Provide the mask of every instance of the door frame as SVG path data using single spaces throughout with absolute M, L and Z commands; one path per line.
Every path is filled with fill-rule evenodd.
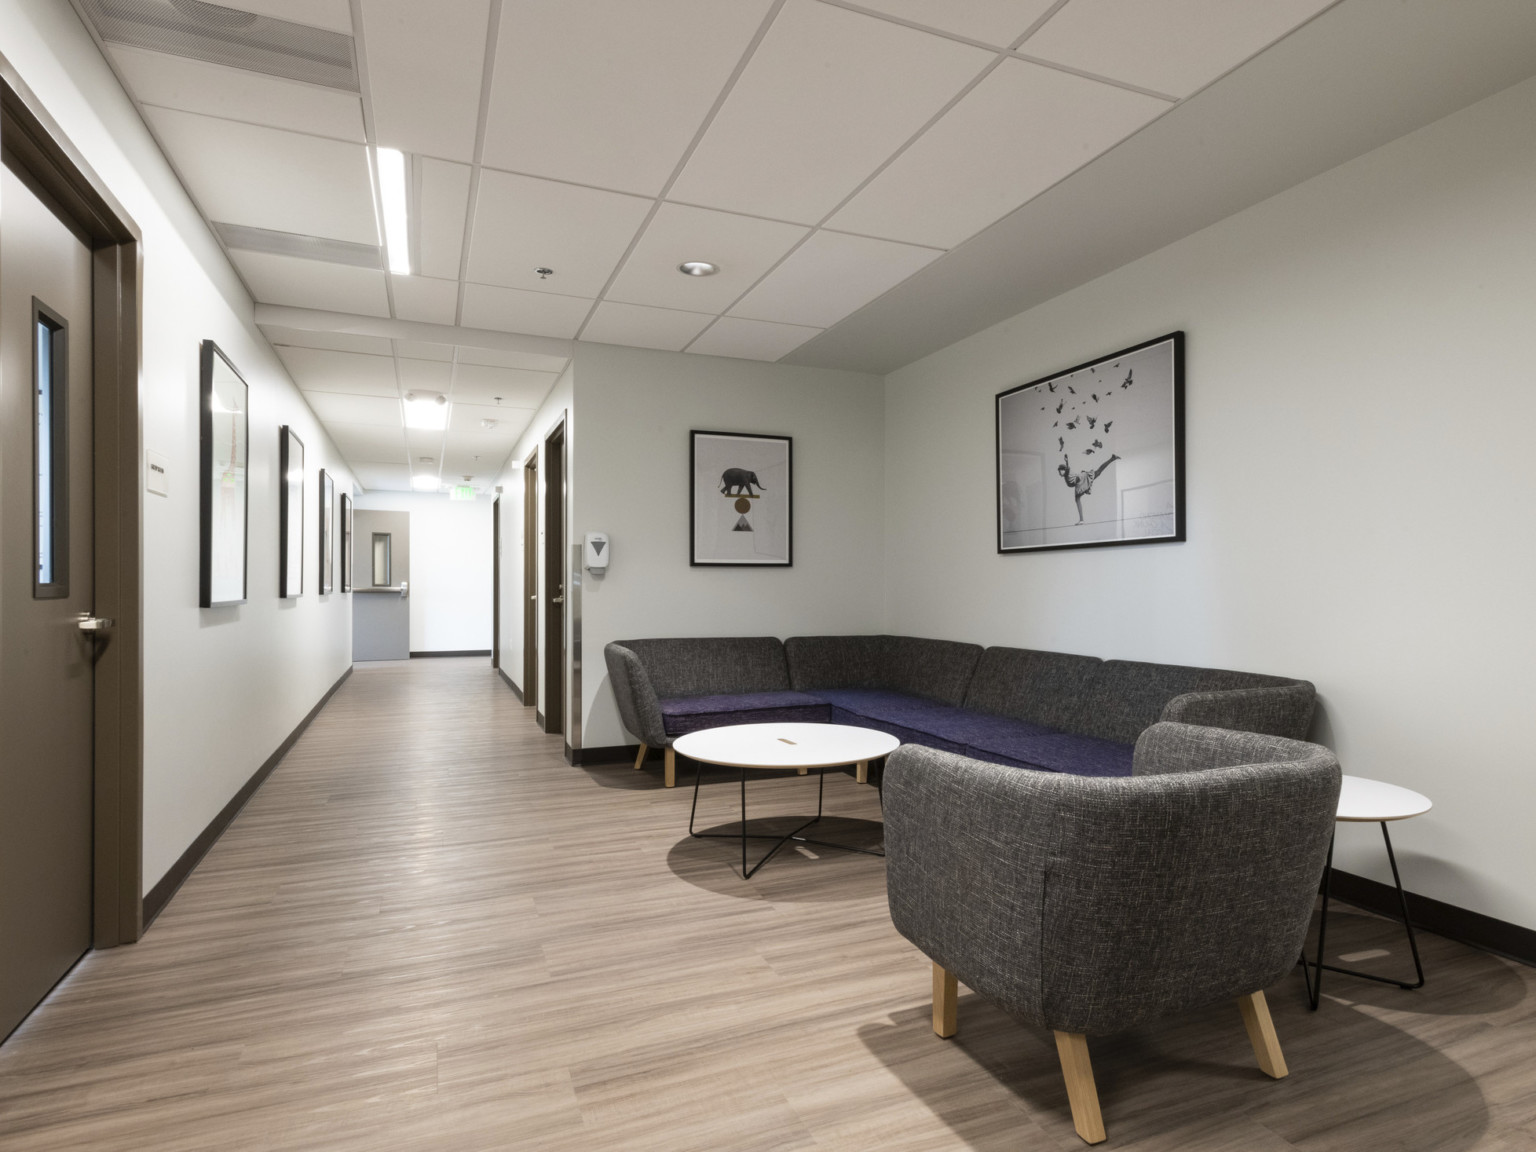
M 493 550 L 493 583 L 492 587 L 493 631 L 491 657 L 491 668 L 500 669 L 501 600 L 501 498 L 499 488 L 492 504 Z
M 13 171 L 82 235 L 93 251 L 93 454 L 94 613 L 115 621 L 93 676 L 93 948 L 107 948 L 139 939 L 143 922 L 142 863 L 143 698 L 140 372 L 142 276 L 142 233 L 4 56 L 0 54 L 0 145 Z
M 536 707 L 538 682 L 538 616 L 537 611 L 538 589 L 537 543 L 538 511 L 538 444 L 534 445 L 523 465 L 524 505 L 523 528 L 523 671 L 522 700 L 525 707 Z
M 571 590 L 566 575 L 565 534 L 567 506 L 567 420 L 563 416 L 543 437 L 544 518 L 543 565 L 544 612 L 543 684 L 549 690 L 543 702 L 544 732 L 563 735 L 567 728 L 565 701 L 567 683 L 565 634 L 566 608 Z

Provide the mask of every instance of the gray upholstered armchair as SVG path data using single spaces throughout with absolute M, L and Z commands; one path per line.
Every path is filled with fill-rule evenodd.
M 1340 782 L 1337 759 L 1322 746 L 1276 737 L 1164 722 L 1148 728 L 1137 741 L 1132 778 L 1094 778 L 1013 769 L 916 746 L 904 746 L 888 759 L 884 792 L 889 905 L 896 928 L 934 961 L 934 1029 L 941 1037 L 955 1034 L 957 980 L 1025 1022 L 1054 1030 L 1076 1130 L 1090 1144 L 1106 1138 L 1085 1039 L 1226 999 L 1237 1000 L 1262 1071 L 1277 1079 L 1287 1073 L 1262 990 L 1287 975 L 1300 955 L 1332 832 Z

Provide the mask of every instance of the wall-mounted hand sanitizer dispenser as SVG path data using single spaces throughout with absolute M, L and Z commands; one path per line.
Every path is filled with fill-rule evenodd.
M 585 566 L 590 572 L 603 573 L 608 566 L 611 548 L 606 532 L 588 532 L 585 536 Z

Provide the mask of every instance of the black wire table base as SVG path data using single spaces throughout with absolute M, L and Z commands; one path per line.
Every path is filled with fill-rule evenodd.
M 741 810 L 741 831 L 737 833 L 697 832 L 694 828 L 703 763 L 695 761 L 695 777 L 693 798 L 689 824 L 689 836 L 696 838 L 740 839 L 742 855 L 741 867 L 743 879 L 749 879 L 770 859 L 789 843 L 806 844 L 869 855 L 884 857 L 884 851 L 864 848 L 801 836 L 800 833 L 818 823 L 823 816 L 824 786 L 824 768 L 815 769 L 818 779 L 818 803 L 816 815 L 785 834 L 748 833 L 747 829 L 746 784 L 748 768 L 740 768 Z M 748 843 L 752 839 L 776 841 L 756 863 L 748 865 Z
M 1381 820 L 1380 824 L 1399 902 L 1402 922 L 1409 942 L 1417 978 L 1414 983 L 1352 969 L 1322 963 L 1326 935 L 1334 845 L 1331 840 L 1324 873 L 1321 893 L 1322 901 L 1317 947 L 1317 961 L 1308 960 L 1304 950 L 1299 962 L 1302 967 L 1308 995 L 1310 1009 L 1316 1011 L 1320 1003 L 1322 972 L 1328 971 L 1395 986 L 1405 990 L 1415 990 L 1424 986 L 1425 978 L 1405 895 L 1386 822 Z

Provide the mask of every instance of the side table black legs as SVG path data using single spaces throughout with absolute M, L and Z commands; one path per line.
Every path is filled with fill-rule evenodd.
M 1411 983 L 1358 970 L 1324 964 L 1325 947 L 1330 895 L 1333 852 L 1333 842 L 1330 846 L 1321 889 L 1322 900 L 1317 949 L 1317 961 L 1309 961 L 1304 953 L 1300 959 L 1307 988 L 1310 1008 L 1317 1011 L 1320 1000 L 1322 972 L 1325 970 L 1392 985 L 1409 991 L 1424 987 L 1425 978 L 1407 904 L 1386 821 L 1380 821 L 1381 828 L 1398 898 L 1402 921 L 1405 928 L 1413 959 L 1417 980 Z M 1316 969 L 1315 980 L 1311 972 Z

